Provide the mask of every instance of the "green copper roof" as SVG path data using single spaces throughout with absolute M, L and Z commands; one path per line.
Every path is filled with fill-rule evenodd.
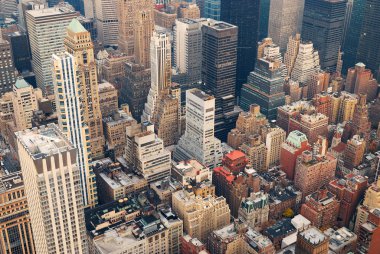
M 30 86 L 24 79 L 19 77 L 16 82 L 15 85 L 16 88 L 18 89 L 25 88 Z
M 75 17 L 70 23 L 68 27 L 68 29 L 75 33 L 83 32 L 87 32 L 87 31 L 82 25 Z
M 303 133 L 297 130 L 290 132 L 286 140 L 289 144 L 290 143 L 296 147 L 299 148 L 301 147 L 301 143 L 305 141 L 308 141 L 307 136 Z

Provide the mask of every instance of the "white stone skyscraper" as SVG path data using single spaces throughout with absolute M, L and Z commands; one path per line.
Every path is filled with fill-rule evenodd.
M 170 35 L 166 33 L 154 32 L 151 41 L 150 47 L 151 69 L 151 87 L 148 96 L 144 111 L 142 117 L 142 121 L 150 121 L 154 113 L 157 103 L 157 99 L 160 93 L 163 89 L 168 88 L 171 84 L 171 50 Z
M 80 83 L 78 81 L 78 67 L 74 57 L 66 52 L 55 55 L 52 56 L 53 68 L 53 74 L 55 99 L 57 110 L 59 127 L 77 149 L 77 165 L 80 171 L 81 180 L 80 180 L 82 188 L 84 205 L 87 206 L 94 206 L 97 202 L 96 187 L 94 187 L 95 181 L 95 176 L 89 166 L 90 156 L 90 138 L 88 126 L 84 123 L 84 111 L 83 106 L 84 104 L 82 100 Z
M 289 36 L 295 36 L 296 34 L 301 32 L 302 26 L 304 3 L 305 0 L 271 0 L 270 4 L 270 8 L 268 30 L 268 37 L 272 38 L 275 43 L 280 46 L 281 51 L 285 52 L 288 41 Z
M 179 141 L 175 151 L 174 152 L 174 160 L 181 161 L 191 159 L 195 159 L 202 163 L 207 167 L 214 168 L 221 163 L 222 154 L 221 149 L 221 144 L 220 140 L 214 137 L 215 107 L 215 98 L 198 89 L 191 89 L 186 92 L 186 129 L 184 134 Z
M 314 51 L 313 43 L 309 42 L 302 43 L 301 41 L 299 48 L 297 56 L 290 76 L 293 81 L 297 81 L 303 86 L 307 85 L 313 74 L 320 70 L 319 56 L 318 51 Z
M 177 19 L 175 23 L 174 32 L 174 65 L 178 74 L 180 75 L 182 74 L 186 75 L 186 83 L 191 83 L 201 81 L 202 54 L 202 33 L 201 29 L 202 23 L 202 19 L 197 20 L 189 19 Z
M 64 50 L 64 39 L 66 35 L 66 29 L 72 19 L 77 17 L 78 13 L 64 6 L 51 8 L 30 10 L 26 11 L 25 18 L 26 19 L 28 35 L 32 54 L 32 62 L 33 70 L 36 76 L 37 86 L 42 90 L 44 94 L 53 94 L 54 87 L 53 89 L 51 70 L 51 55 Z
M 25 191 L 28 203 L 29 210 L 35 246 L 35 253 L 47 254 L 88 253 L 86 237 L 83 205 L 80 181 L 80 171 L 77 165 L 77 152 L 75 148 L 58 128 L 55 124 L 51 124 L 40 128 L 27 129 L 16 133 L 19 159 L 24 180 Z

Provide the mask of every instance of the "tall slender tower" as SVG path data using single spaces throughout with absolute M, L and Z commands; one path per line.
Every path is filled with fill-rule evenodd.
M 380 23 L 380 19 L 379 15 L 380 9 L 380 2 L 376 0 L 367 0 L 364 11 L 364 17 L 362 26 L 360 36 L 357 52 L 357 57 L 356 61 L 365 63 L 370 70 L 378 72 L 380 65 L 380 50 L 379 46 L 380 34 L 378 30 Z
M 236 95 L 240 95 L 240 91 L 243 85 L 247 80 L 248 75 L 255 67 L 257 51 L 257 44 L 259 40 L 259 21 L 261 13 L 260 12 L 260 3 L 263 1 L 257 0 L 221 0 L 221 9 L 220 20 L 236 26 L 238 27 L 237 55 L 236 76 L 236 89 L 235 91 Z
M 149 50 L 150 38 L 154 29 L 153 10 L 153 2 L 150 0 L 132 0 L 128 1 L 122 0 L 117 0 L 117 13 L 119 25 L 119 49 L 128 55 L 134 55 L 138 58 L 138 62 L 145 65 L 149 63 Z M 144 58 L 143 55 L 147 55 Z
M 96 65 L 94 55 L 94 51 L 90 33 L 83 27 L 77 19 L 73 19 L 67 29 L 67 35 L 65 39 L 65 47 L 67 52 L 73 55 L 78 66 L 78 78 L 80 79 L 82 100 L 84 112 L 84 121 L 87 125 L 89 129 L 90 138 L 91 158 L 99 158 L 103 157 L 105 140 L 103 134 L 103 125 L 99 102 L 98 85 Z
M 286 49 L 289 37 L 301 32 L 303 16 L 304 4 L 305 0 L 271 0 L 270 5 L 269 19 L 268 30 L 268 37 L 272 38 L 275 43 L 280 46 L 281 51 L 284 52 Z
M 76 253 L 81 254 L 88 253 L 86 241 L 86 236 L 82 196 L 80 182 L 80 171 L 77 165 L 77 153 L 75 148 L 68 140 L 55 124 L 50 124 L 39 129 L 35 128 L 31 130 L 28 129 L 15 134 L 17 139 L 18 151 L 25 187 L 25 191 L 28 203 L 35 245 L 35 253 L 53 254 Z
M 345 0 L 305 0 L 304 14 L 302 28 L 302 39 L 312 41 L 315 48 L 319 51 L 321 68 L 333 72 L 337 69 L 336 68 L 344 27 L 345 14 L 347 5 Z
M 81 88 L 80 84 L 78 82 L 78 67 L 74 57 L 66 52 L 57 55 L 53 55 L 52 61 L 53 63 L 53 76 L 58 117 L 59 126 L 62 131 L 77 149 L 77 165 L 79 169 L 81 178 L 80 179 L 84 205 L 92 207 L 97 204 L 96 186 L 94 189 L 95 177 L 89 166 L 90 158 L 90 148 L 88 127 L 84 122 L 84 109 L 82 105 Z
M 115 0 L 94 0 L 94 6 L 97 26 L 98 40 L 100 42 L 104 45 L 117 45 L 119 36 L 118 17 L 116 13 Z M 86 0 L 87 3 L 92 0 Z
M 147 101 L 142 117 L 142 121 L 151 121 L 157 103 L 157 99 L 159 95 L 164 89 L 169 87 L 171 83 L 171 49 L 170 38 L 169 34 L 164 33 L 160 33 L 154 32 L 151 42 L 150 46 L 151 58 L 151 87 L 149 92 Z

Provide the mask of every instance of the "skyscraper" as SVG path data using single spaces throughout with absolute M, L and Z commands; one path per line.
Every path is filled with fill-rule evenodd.
M 96 19 L 97 27 L 98 41 L 106 46 L 111 46 L 110 45 L 114 46 L 118 44 L 119 32 L 118 16 L 117 15 L 115 6 L 115 0 L 94 0 L 95 17 Z M 92 0 L 86 0 L 86 2 L 90 2 Z
M 130 56 L 134 55 L 138 63 L 143 65 L 148 69 L 150 64 L 149 48 L 151 37 L 154 29 L 153 4 L 151 0 L 134 0 L 130 1 L 118 0 L 114 0 L 117 4 L 117 14 L 119 25 L 119 49 Z
M 80 182 L 80 172 L 77 162 L 76 150 L 60 130 L 53 124 L 38 129 L 26 130 L 16 133 L 18 148 L 18 155 L 20 159 L 21 167 L 25 185 L 25 191 L 28 203 L 35 244 L 36 253 L 87 253 L 87 248 L 82 196 Z
M 284 80 L 282 74 L 281 61 L 270 58 L 262 58 L 258 60 L 256 68 L 250 75 L 248 79 L 248 83 L 243 86 L 241 94 L 241 106 L 244 110 L 248 110 L 250 105 L 254 103 L 260 105 L 261 112 L 269 119 L 272 120 L 276 119 L 277 115 L 277 107 L 285 105 Z
M 352 12 L 349 25 L 347 29 L 346 37 L 344 39 L 344 43 L 342 48 L 344 53 L 343 56 L 343 73 L 345 73 L 347 69 L 353 66 L 357 63 L 356 57 L 359 43 L 360 35 L 361 33 L 365 7 L 367 0 L 354 0 L 352 8 Z
M 206 91 L 215 97 L 215 136 L 222 140 L 226 140 L 228 132 L 233 128 L 239 112 L 235 111 L 234 107 L 236 86 L 236 70 L 238 35 L 238 30 L 237 26 L 224 22 L 220 22 L 209 20 L 208 23 L 202 26 L 202 80 L 205 84 Z
M 163 90 L 171 85 L 171 47 L 170 38 L 169 34 L 165 33 L 155 32 L 153 35 L 150 46 L 151 66 L 151 87 L 148 96 L 144 111 L 142 117 L 141 116 L 142 121 L 151 121 L 151 120 L 156 109 L 158 97 Z
M 90 33 L 86 30 L 84 28 L 77 19 L 73 19 L 67 29 L 67 35 L 65 39 L 65 45 L 66 51 L 74 56 L 79 72 L 78 77 L 80 80 L 80 86 L 83 106 L 84 114 L 84 121 L 87 125 L 89 129 L 91 156 L 93 158 L 101 158 L 104 154 L 104 145 L 105 141 L 103 133 L 102 115 L 100 111 L 99 98 L 99 90 L 97 76 L 97 72 L 94 55 L 94 47 L 92 42 Z
M 256 61 L 258 37 L 259 32 L 260 12 L 260 0 L 236 0 L 232 1 L 228 0 L 221 0 L 221 20 L 238 27 L 237 49 L 236 82 L 236 87 L 235 94 L 239 96 L 242 85 L 247 81 L 248 74 L 254 69 Z
M 259 40 L 261 40 L 267 37 L 268 37 L 268 28 L 269 22 L 270 4 L 270 0 L 261 0 L 260 3 L 260 12 L 259 31 Z
M 204 6 L 203 13 L 202 17 L 216 20 L 220 20 L 221 14 L 221 1 L 223 0 L 203 0 L 204 2 Z
M 174 34 L 174 65 L 179 75 L 186 75 L 185 82 L 190 84 L 201 80 L 202 51 L 202 34 L 201 30 L 202 22 L 201 20 L 185 19 L 177 19 L 175 23 Z
M 378 43 L 380 39 L 380 34 L 377 29 L 380 25 L 380 18 L 378 14 L 380 11 L 380 2 L 375 0 L 367 0 L 365 5 L 363 22 L 362 25 L 358 47 L 357 52 L 357 57 L 356 61 L 365 63 L 369 69 L 370 69 L 374 72 L 378 72 L 380 65 L 380 49 Z
M 38 9 L 26 11 L 26 16 L 28 35 L 29 37 L 32 55 L 32 64 L 36 77 L 37 86 L 42 90 L 45 95 L 53 94 L 54 89 L 52 85 L 51 64 L 51 55 L 64 49 L 64 38 L 66 34 L 66 29 L 72 19 L 77 17 L 77 13 L 68 8 L 63 6 L 64 7 L 59 7 L 43 9 Z
M 55 91 L 55 100 L 57 107 L 59 127 L 77 150 L 77 163 L 80 173 L 81 188 L 83 195 L 83 202 L 85 206 L 95 206 L 97 203 L 97 199 L 96 188 L 94 188 L 95 180 L 95 176 L 89 166 L 91 156 L 89 131 L 87 126 L 84 121 L 84 116 L 83 103 L 81 95 L 81 87 L 78 81 L 79 77 L 78 66 L 74 57 L 66 52 L 56 55 L 54 54 L 52 58 L 53 79 Z
M 269 21 L 268 28 L 268 37 L 272 38 L 275 43 L 280 46 L 281 51 L 284 52 L 286 49 L 289 37 L 301 32 L 303 16 L 304 6 L 305 0 L 271 0 L 270 3 Z
M 319 51 L 321 68 L 329 71 L 334 72 L 336 68 L 343 32 L 346 7 L 346 0 L 305 0 L 304 14 L 302 28 L 302 36 L 303 40 L 308 40 L 312 42 L 315 48 Z
M 13 85 L 16 81 L 16 74 L 12 54 L 11 44 L 0 36 L 0 49 L 2 53 L 0 57 L 0 96 L 7 92 L 11 91 Z
M 214 97 L 207 94 L 198 89 L 191 89 L 186 92 L 186 131 L 179 141 L 175 151 L 174 152 L 174 160 L 181 161 L 195 158 L 198 161 L 202 163 L 207 167 L 214 168 L 221 163 L 222 156 L 221 151 L 221 141 L 214 137 L 215 101 Z

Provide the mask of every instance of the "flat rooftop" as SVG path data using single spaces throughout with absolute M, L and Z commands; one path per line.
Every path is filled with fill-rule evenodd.
M 305 240 L 314 245 L 317 245 L 323 241 L 328 237 L 321 232 L 321 231 L 314 227 L 311 227 L 301 232 L 300 235 L 304 237 Z
M 17 138 L 29 153 L 34 160 L 39 159 L 55 154 L 75 149 L 74 147 L 54 123 L 49 125 L 38 128 L 27 129 L 23 131 L 16 132 L 15 134 Z
M 23 186 L 24 184 L 21 171 L 16 171 L 18 172 L 10 173 L 4 173 L 4 174 L 0 176 L 0 193 L 4 193 L 10 190 L 19 188 Z
M 41 9 L 27 10 L 26 12 L 32 16 L 36 18 L 51 16 L 59 15 L 63 15 L 69 13 L 76 14 L 76 12 L 66 7 L 58 7 L 58 6 L 56 7 Z
M 196 89 L 189 90 L 190 93 L 205 101 L 211 100 L 215 98 L 214 97 L 210 95 L 209 95 L 204 92 L 200 90 L 195 88 Z
M 329 244 L 329 248 L 334 251 L 335 251 L 345 247 L 344 246 L 348 245 L 354 242 L 356 242 L 357 238 L 356 234 L 351 231 L 345 227 L 343 227 L 336 230 L 332 228 L 327 229 L 324 233 L 326 235 L 330 237 Z

